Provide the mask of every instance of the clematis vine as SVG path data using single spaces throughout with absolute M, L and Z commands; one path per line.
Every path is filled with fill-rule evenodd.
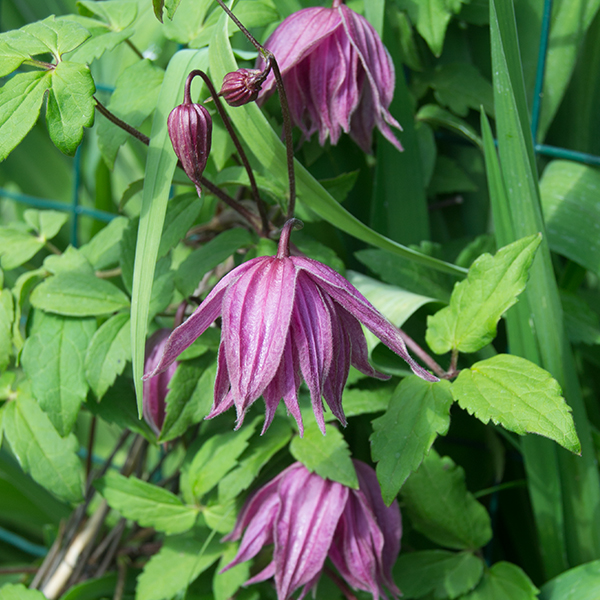
M 291 117 L 307 139 L 318 131 L 321 146 L 328 138 L 336 145 L 343 129 L 367 153 L 371 151 L 373 127 L 377 126 L 380 131 L 399 151 L 403 148 L 389 127 L 402 128 L 388 110 L 393 97 L 395 82 L 394 68 L 390 55 L 376 32 L 366 19 L 343 4 L 341 0 L 333 0 L 332 8 L 320 7 L 305 8 L 287 17 L 263 45 L 277 57 L 288 99 Z M 275 88 L 275 78 L 272 72 L 267 76 L 258 97 L 259 104 L 272 94 Z M 260 54 L 256 68 L 265 69 L 265 60 Z
M 408 352 L 400 332 L 364 298 L 356 288 L 330 267 L 306 257 L 290 256 L 289 241 L 292 229 L 299 221 L 291 218 L 282 230 L 276 257 L 259 257 L 248 261 L 230 272 L 219 282 L 187 321 L 175 329 L 167 341 L 159 362 L 144 378 L 155 377 L 169 367 L 208 327 L 218 316 L 222 317 L 222 332 L 214 394 L 214 404 L 208 418 L 212 418 L 235 406 L 237 414 L 237 428 L 242 424 L 246 411 L 262 395 L 267 406 L 263 433 L 271 423 L 281 398 L 298 424 L 301 435 L 303 428 L 298 399 L 298 391 L 303 377 L 309 389 L 314 413 L 321 432 L 325 432 L 323 397 L 332 412 L 342 423 L 346 423 L 342 403 L 342 395 L 351 365 L 367 375 L 383 379 L 388 377 L 375 370 L 368 362 L 367 346 L 360 323 L 369 329 L 385 344 L 407 362 L 415 374 L 430 382 L 438 379 L 415 362 Z
M 374 599 L 387 598 L 385 588 L 395 599 L 400 593 L 391 576 L 391 569 L 399 554 L 402 529 L 400 512 L 396 499 L 388 508 L 383 502 L 375 472 L 362 461 L 353 460 L 360 486 L 357 491 L 309 472 L 301 463 L 294 463 L 274 479 L 258 490 L 247 500 L 238 518 L 234 530 L 224 540 L 242 540 L 236 557 L 222 572 L 256 556 L 263 547 L 273 544 L 273 558 L 266 568 L 246 582 L 246 586 L 274 577 L 278 600 L 286 600 L 301 587 L 300 599 L 317 586 L 326 558 L 329 558 L 343 580 L 353 588 L 371 593 Z

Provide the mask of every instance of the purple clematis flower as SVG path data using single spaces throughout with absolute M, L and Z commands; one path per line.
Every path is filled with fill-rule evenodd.
M 287 17 L 278 27 L 265 43 L 265 47 L 275 55 L 281 71 L 293 121 L 302 131 L 306 139 L 318 130 L 321 146 L 329 136 L 332 144 L 336 144 L 343 129 L 367 153 L 371 151 L 373 126 L 377 126 L 380 131 L 399 151 L 403 148 L 388 125 L 401 130 L 400 125 L 388 111 L 393 95 L 395 83 L 394 66 L 387 50 L 376 32 L 366 19 L 343 4 L 341 0 L 333 0 L 332 8 L 314 7 L 303 9 Z M 264 101 L 275 89 L 275 78 L 270 72 L 259 95 L 259 102 Z M 261 69 L 266 65 L 260 56 L 256 66 Z
M 175 361 L 156 377 L 143 381 L 143 417 L 155 434 L 159 436 L 164 422 L 166 405 L 165 400 L 169 390 L 168 387 L 179 363 Z M 170 329 L 163 328 L 155 332 L 147 341 L 145 351 L 145 359 L 144 372 L 151 373 L 159 363 L 166 343 L 171 333 Z
M 284 225 L 276 257 L 257 257 L 235 268 L 219 282 L 187 321 L 174 330 L 166 344 L 160 362 L 145 378 L 153 377 L 168 368 L 180 353 L 192 344 L 218 316 L 222 316 L 222 332 L 215 386 L 213 407 L 209 419 L 236 405 L 238 428 L 248 408 L 262 395 L 267 406 L 263 433 L 271 423 L 281 398 L 297 422 L 302 435 L 303 429 L 298 400 L 298 391 L 303 377 L 309 387 L 314 414 L 321 431 L 325 433 L 322 396 L 339 421 L 346 423 L 342 405 L 342 394 L 351 365 L 365 374 L 382 379 L 389 377 L 371 368 L 361 322 L 385 344 L 405 360 L 416 374 L 430 382 L 438 379 L 418 365 L 409 355 L 399 330 L 389 322 L 344 278 L 326 265 L 308 258 L 289 255 L 289 241 L 291 230 L 299 221 L 292 219 Z
M 272 561 L 264 570 L 247 581 L 246 585 L 259 582 L 274 577 L 278 600 L 286 600 L 301 586 L 300 599 L 316 586 L 324 566 L 325 558 L 329 558 L 341 576 L 352 588 L 370 592 L 375 600 L 386 597 L 384 587 L 395 597 L 401 593 L 393 582 L 391 571 L 399 552 L 402 529 L 400 512 L 396 499 L 388 508 L 383 502 L 375 472 L 365 463 L 354 460 L 360 489 L 354 490 L 310 472 L 300 463 L 294 463 L 270 482 L 255 492 L 246 502 L 239 516 L 235 528 L 224 540 L 238 540 L 246 530 L 236 557 L 222 572 L 257 555 L 263 546 L 274 544 Z

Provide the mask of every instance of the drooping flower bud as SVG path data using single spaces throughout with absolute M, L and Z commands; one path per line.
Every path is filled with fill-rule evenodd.
M 143 381 L 143 415 L 145 420 L 157 436 L 160 434 L 165 418 L 165 400 L 168 393 L 168 386 L 179 363 L 176 361 L 163 372 L 156 377 Z M 165 345 L 171 333 L 170 329 L 165 328 L 157 331 L 147 340 L 145 351 L 145 373 L 152 372 L 158 364 L 163 353 Z
M 260 70 L 238 69 L 237 71 L 231 72 L 226 74 L 223 80 L 223 85 L 220 94 L 228 105 L 235 107 L 241 106 L 248 103 L 256 100 L 261 89 L 265 77 Z
M 199 196 L 202 192 L 200 183 L 202 174 L 206 166 L 211 145 L 212 131 L 212 120 L 208 111 L 204 106 L 191 102 L 190 93 L 190 84 L 195 73 L 191 73 L 186 82 L 184 98 L 184 103 L 174 108 L 169 115 L 167 124 L 170 138 L 175 152 L 182 164 L 184 171 L 195 185 Z

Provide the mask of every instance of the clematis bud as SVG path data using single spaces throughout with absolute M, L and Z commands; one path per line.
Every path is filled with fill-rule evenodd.
M 235 107 L 241 106 L 257 99 L 264 77 L 261 71 L 257 70 L 241 69 L 226 74 L 223 80 L 223 85 L 221 89 L 220 94 L 229 105 Z
M 278 600 L 287 600 L 301 586 L 300 599 L 317 586 L 326 558 L 330 559 L 340 575 L 352 588 L 372 593 L 373 599 L 386 598 L 385 587 L 395 599 L 400 593 L 391 576 L 391 570 L 399 554 L 402 529 L 400 511 L 396 500 L 388 507 L 384 504 L 375 472 L 362 461 L 353 460 L 360 486 L 357 491 L 309 472 L 301 463 L 294 463 L 273 480 L 255 492 L 245 503 L 232 533 L 226 537 L 225 541 L 242 539 L 237 555 L 221 572 L 229 569 L 256 556 L 263 546 L 274 544 L 273 559 L 267 567 L 247 581 L 246 585 L 259 582 L 274 577 Z
M 143 415 L 145 420 L 157 436 L 159 436 L 165 417 L 165 400 L 168 393 L 168 386 L 179 363 L 175 361 L 157 377 L 143 381 Z M 145 352 L 145 374 L 153 371 L 158 364 L 171 331 L 165 328 L 157 331 L 147 340 Z
M 284 225 L 276 257 L 264 256 L 247 261 L 226 275 L 213 289 L 188 320 L 174 330 L 166 344 L 160 362 L 145 378 L 154 377 L 169 367 L 177 357 L 199 337 L 217 317 L 222 316 L 222 332 L 215 386 L 213 407 L 209 419 L 236 405 L 238 428 L 248 408 L 262 395 L 267 406 L 263 433 L 270 424 L 281 399 L 298 424 L 301 435 L 303 428 L 298 400 L 298 391 L 303 377 L 310 391 L 314 414 L 321 431 L 325 433 L 323 397 L 333 413 L 342 423 L 346 423 L 342 405 L 342 395 L 351 364 L 366 375 L 384 379 L 389 377 L 378 372 L 369 364 L 367 346 L 361 326 L 361 322 L 385 344 L 407 362 L 415 374 L 428 381 L 438 381 L 409 355 L 399 330 L 374 308 L 355 287 L 330 267 L 305 257 L 289 256 L 289 240 L 292 228 L 300 222 L 292 218 Z
M 211 145 L 212 129 L 212 120 L 208 111 L 204 106 L 191 102 L 190 95 L 190 88 L 193 72 L 186 82 L 184 97 L 184 103 L 174 108 L 169 115 L 167 123 L 169 135 L 175 152 L 181 163 L 185 172 L 196 187 L 199 197 L 201 194 L 201 187 L 200 183 L 202 174 L 206 166 Z
M 265 47 L 273 53 L 277 59 L 287 94 L 291 117 L 307 139 L 318 130 L 320 144 L 324 145 L 327 137 L 335 146 L 343 129 L 366 153 L 371 151 L 372 131 L 375 126 L 400 151 L 402 147 L 389 126 L 402 130 L 388 109 L 393 97 L 395 82 L 394 66 L 388 52 L 377 33 L 367 20 L 343 4 L 341 0 L 333 0 L 333 8 L 317 7 L 305 8 L 287 17 L 277 28 L 265 43 Z M 275 89 L 274 74 L 269 73 L 257 102 L 262 103 Z M 260 55 L 256 67 L 262 69 L 266 64 Z

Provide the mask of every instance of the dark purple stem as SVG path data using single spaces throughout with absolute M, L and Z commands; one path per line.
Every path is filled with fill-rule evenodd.
M 303 227 L 303 223 L 298 219 L 292 218 L 285 223 L 282 229 L 278 245 L 277 259 L 285 258 L 290 256 L 290 249 L 289 251 L 291 233 L 293 229 L 300 229 Z

